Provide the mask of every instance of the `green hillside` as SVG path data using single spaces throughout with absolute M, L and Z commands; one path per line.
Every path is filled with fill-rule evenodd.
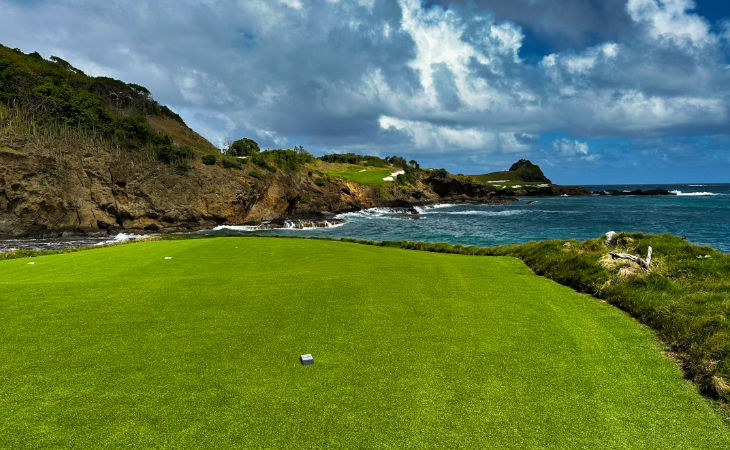
M 550 184 L 551 182 L 543 173 L 540 167 L 524 159 L 513 164 L 509 170 L 489 173 L 480 175 L 469 175 L 468 177 L 473 181 L 491 184 L 511 187 L 517 184 L 523 185 L 528 184 L 541 184 L 545 183 Z
M 20 121 L 28 125 L 27 133 L 36 132 L 37 127 L 54 131 L 72 129 L 104 140 L 109 147 L 116 146 L 129 149 L 149 148 L 164 162 L 175 162 L 192 158 L 196 150 L 208 153 L 217 151 L 213 145 L 186 126 L 181 118 L 167 107 L 156 103 L 148 89 L 137 84 L 129 83 L 106 77 L 94 77 L 88 76 L 65 60 L 54 56 L 47 60 L 37 53 L 26 54 L 0 45 L 0 121 L 9 114 L 13 114 L 16 122 Z
M 438 254 L 324 241 L 260 238 L 219 238 L 147 242 L 64 254 L 0 261 L 0 408 L 0 447 L 325 447 L 554 447 L 729 448 L 730 430 L 710 401 L 702 398 L 663 351 L 652 332 L 615 308 L 535 275 L 516 258 Z M 297 358 L 304 353 L 314 354 L 315 366 L 302 367 Z

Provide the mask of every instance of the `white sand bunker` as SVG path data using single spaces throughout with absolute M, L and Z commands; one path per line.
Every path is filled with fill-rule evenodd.
M 396 177 L 399 175 L 405 174 L 405 172 L 404 170 L 400 170 L 390 174 L 390 176 L 386 177 L 383 178 L 383 181 L 394 181 L 395 177 Z

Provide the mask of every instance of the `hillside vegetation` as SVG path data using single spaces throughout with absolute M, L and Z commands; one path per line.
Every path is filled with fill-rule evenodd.
M 132 83 L 127 83 L 107 77 L 90 77 L 64 60 L 55 56 L 47 61 L 37 53 L 27 54 L 0 45 L 0 103 L 13 115 L 12 120 L 25 120 L 30 126 L 64 130 L 70 129 L 105 140 L 107 145 L 125 148 L 147 148 L 159 159 L 168 163 L 183 164 L 194 156 L 192 147 L 187 144 L 194 144 L 202 150 L 210 150 L 210 145 L 185 126 L 181 118 L 165 106 L 158 104 L 145 87 Z M 183 135 L 185 144 L 174 143 L 173 135 Z M 160 117 L 156 120 L 159 130 L 154 129 L 147 117 Z
M 683 378 L 675 364 L 663 355 L 654 335 L 616 308 L 537 276 L 515 258 L 448 255 L 321 241 L 250 237 L 145 242 L 71 253 L 0 261 L 0 317 L 2 321 L 0 388 L 0 447 L 299 447 L 600 448 L 605 446 L 655 448 L 729 448 L 730 431 L 717 410 Z M 301 366 L 298 357 L 306 352 L 314 355 L 315 366 Z

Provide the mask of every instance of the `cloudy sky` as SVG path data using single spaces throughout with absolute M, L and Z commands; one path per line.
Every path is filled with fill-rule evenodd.
M 723 1 L 649 0 L 0 0 L 0 43 L 29 52 L 60 56 L 91 75 L 106 75 L 147 86 L 161 103 L 171 106 L 195 129 L 217 145 L 247 135 L 266 148 L 285 148 L 300 144 L 316 154 L 347 151 L 382 155 L 397 154 L 420 160 L 424 166 L 443 167 L 455 172 L 478 173 L 502 169 L 521 157 L 534 160 L 557 182 L 570 183 L 730 181 L 730 7 Z

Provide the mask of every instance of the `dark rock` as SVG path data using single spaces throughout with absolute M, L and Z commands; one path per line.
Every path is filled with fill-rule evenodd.
M 530 160 L 522 159 L 510 166 L 509 172 L 520 172 L 520 178 L 526 182 L 533 182 L 552 183 L 544 174 L 538 165 L 533 164 Z

